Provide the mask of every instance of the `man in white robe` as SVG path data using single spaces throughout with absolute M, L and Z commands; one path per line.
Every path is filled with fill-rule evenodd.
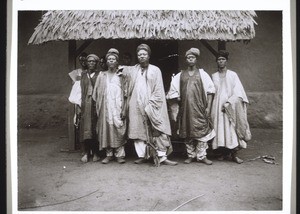
M 216 59 L 218 67 L 218 71 L 211 76 L 216 89 L 212 107 L 212 116 L 214 127 L 216 131 L 216 136 L 212 143 L 212 148 L 221 150 L 221 155 L 220 160 L 227 159 L 229 158 L 239 164 L 243 162 L 242 158 L 237 157 L 237 151 L 242 148 L 246 148 L 246 142 L 251 139 L 251 135 L 247 118 L 247 105 L 249 102 L 240 80 L 236 72 L 227 69 L 227 62 L 229 53 L 226 51 L 219 51 Z

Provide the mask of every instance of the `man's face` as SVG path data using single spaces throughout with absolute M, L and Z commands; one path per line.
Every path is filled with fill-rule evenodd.
M 223 68 L 227 66 L 227 59 L 224 57 L 219 57 L 217 60 L 217 64 L 219 68 Z
M 100 66 L 100 67 L 104 68 L 105 66 L 105 59 L 103 58 L 101 58 L 99 62 Z
M 82 67 L 86 67 L 87 65 L 86 61 L 86 57 L 81 57 L 83 56 L 79 57 L 79 62 Z
M 123 61 L 124 65 L 130 65 L 131 64 L 131 60 L 130 56 L 126 55 L 123 55 Z
M 186 56 L 186 61 L 188 65 L 188 66 L 192 66 L 196 65 L 197 61 L 197 59 L 195 55 L 191 54 L 190 54 Z
M 108 55 L 107 62 L 108 63 L 106 63 L 109 69 L 110 68 L 116 68 L 118 64 L 116 57 L 112 55 L 110 55 L 109 57 Z
M 149 62 L 150 57 L 147 51 L 145 50 L 139 50 L 137 54 L 137 56 L 138 60 L 141 65 L 147 65 Z
M 89 57 L 87 60 L 87 65 L 89 70 L 95 70 L 97 67 L 97 62 L 93 57 Z

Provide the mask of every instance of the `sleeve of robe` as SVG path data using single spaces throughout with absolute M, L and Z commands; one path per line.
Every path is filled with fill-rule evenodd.
M 121 116 L 123 119 L 127 117 L 128 113 L 129 91 L 129 78 L 130 72 L 133 67 L 134 66 L 123 66 L 121 82 L 121 86 L 123 93 L 123 100 L 124 98 L 122 109 Z
M 179 98 L 180 96 L 180 80 L 181 72 L 177 74 L 172 78 L 170 86 L 170 88 L 166 96 L 166 99 L 170 99 Z
M 251 134 L 248 121 L 247 118 L 247 108 L 246 103 L 242 102 L 237 96 L 233 95 L 228 100 L 224 107 L 226 113 L 230 121 L 234 126 L 237 134 L 240 139 L 247 141 L 251 140 Z
M 180 72 L 173 77 L 170 84 L 170 88 L 166 96 L 166 98 L 168 101 L 168 105 L 170 110 L 170 114 L 169 115 L 171 120 L 176 122 L 179 111 L 179 105 L 178 98 L 180 98 L 180 80 L 181 72 Z
M 234 87 L 233 88 L 233 95 L 239 97 L 244 101 L 242 102 L 248 103 L 249 103 L 249 102 L 244 89 L 242 84 L 238 76 L 235 72 L 231 72 L 232 74 L 232 79 Z
M 68 74 L 71 79 L 72 79 L 73 83 L 77 81 L 77 77 L 81 76 L 82 69 L 81 71 L 81 69 L 77 69 L 75 70 L 74 70 L 70 72 L 68 73 L 70 74 Z
M 215 89 L 214 83 L 213 82 L 209 75 L 202 69 L 200 69 L 200 74 L 203 84 L 203 86 L 205 91 L 206 97 L 209 94 L 214 94 L 216 90 Z
M 154 67 L 155 71 L 155 76 L 153 80 L 153 82 L 149 82 L 150 85 L 149 90 L 150 90 L 149 101 L 145 108 L 145 111 L 150 120 L 153 127 L 157 130 L 168 135 L 171 135 L 170 121 L 169 120 L 166 102 L 165 93 L 163 84 L 162 75 L 160 69 L 156 67 Z
M 100 110 L 101 106 L 100 105 L 102 101 L 102 98 L 101 93 L 103 93 L 103 87 L 105 87 L 104 83 L 100 80 L 104 79 L 101 77 L 103 76 L 102 72 L 100 72 L 95 82 L 94 88 L 92 96 L 93 99 L 96 103 L 96 110 L 98 117 L 99 115 Z

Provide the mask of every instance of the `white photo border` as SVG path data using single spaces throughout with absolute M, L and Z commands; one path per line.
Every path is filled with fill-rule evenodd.
M 8 208 L 11 208 L 11 213 L 29 213 L 27 212 L 18 211 L 17 198 L 18 187 L 17 183 L 17 98 L 17 48 L 18 22 L 17 24 L 18 11 L 29 10 L 27 11 L 40 10 L 87 10 L 91 9 L 96 10 L 140 10 L 144 9 L 148 10 L 169 9 L 174 10 L 178 9 L 183 10 L 251 10 L 282 11 L 283 17 L 283 93 L 283 140 L 284 144 L 283 151 L 283 202 L 282 211 L 251 211 L 251 213 L 290 213 L 291 209 L 291 189 L 294 188 L 291 183 L 292 175 L 292 155 L 293 143 L 295 143 L 294 119 L 295 109 L 294 90 L 295 80 L 293 72 L 292 60 L 291 31 L 291 6 L 290 1 L 282 0 L 254 0 L 250 1 L 238 0 L 211 0 L 207 1 L 195 0 L 156 1 L 154 0 L 150 1 L 126 0 L 127 1 L 117 0 L 104 1 L 98 0 L 18 0 L 14 0 L 8 5 L 12 11 L 8 11 L 8 36 L 7 51 L 8 49 L 7 60 L 8 69 L 7 76 L 7 90 L 8 94 L 7 103 L 8 103 L 7 110 L 8 115 L 6 123 L 8 128 L 7 141 L 7 167 L 8 195 L 12 200 L 8 202 Z M 245 211 L 232 212 L 219 211 L 215 213 L 250 213 Z M 58 212 L 39 212 L 37 211 L 33 213 L 60 213 Z M 87 212 L 90 213 L 104 213 L 102 212 Z M 68 211 L 69 214 L 78 213 Z M 213 213 L 204 211 L 200 213 Z M 112 213 L 122 213 L 120 212 L 109 212 Z M 138 213 L 136 212 L 125 212 L 128 213 Z

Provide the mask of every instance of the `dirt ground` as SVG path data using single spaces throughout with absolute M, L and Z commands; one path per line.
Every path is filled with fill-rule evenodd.
M 133 163 L 136 157 L 130 144 L 127 148 L 129 154 L 124 165 L 113 162 L 105 165 L 100 162 L 91 162 L 84 164 L 79 161 L 81 156 L 81 152 L 60 152 L 68 147 L 68 140 L 64 130 L 53 130 L 21 129 L 18 134 L 18 210 L 23 211 L 152 211 L 171 211 L 182 205 L 177 211 L 218 211 L 241 210 L 249 211 L 262 210 L 282 210 L 282 134 L 281 130 L 265 129 L 252 129 L 253 139 L 248 143 L 248 148 L 240 152 L 240 157 L 246 162 L 239 164 L 229 161 L 218 161 L 211 152 L 209 157 L 213 160 L 213 165 L 209 166 L 195 162 L 188 165 L 183 163 L 185 158 L 182 145 L 174 145 L 175 150 L 170 158 L 179 162 L 178 166 L 168 166 L 154 167 L 152 163 L 137 165 Z M 265 155 L 274 156 L 276 164 L 269 164 L 256 157 Z M 197 198 L 185 204 L 184 203 L 196 197 Z

